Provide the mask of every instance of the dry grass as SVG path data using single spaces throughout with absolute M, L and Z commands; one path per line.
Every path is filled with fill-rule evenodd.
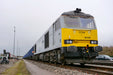
M 105 54 L 111 56 L 113 56 L 113 47 L 103 47 L 103 51 L 102 51 L 98 54 Z
M 21 60 L 18 62 L 12 67 L 8 69 L 4 72 L 3 71 L 2 75 L 30 75 L 30 73 L 29 73 L 23 60 Z

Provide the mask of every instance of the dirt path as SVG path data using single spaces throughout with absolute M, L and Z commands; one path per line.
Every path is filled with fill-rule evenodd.
M 37 66 L 25 60 L 24 61 L 28 70 L 31 74 L 32 75 L 55 75 L 55 74 L 45 70 L 40 68 Z

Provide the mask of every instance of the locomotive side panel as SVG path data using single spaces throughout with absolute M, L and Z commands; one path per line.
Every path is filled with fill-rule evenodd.
M 60 48 L 61 46 L 61 26 L 60 19 L 58 19 L 47 31 L 36 43 L 37 46 L 36 50 L 37 49 L 35 54 L 36 54 L 40 53 L 45 52 L 56 49 L 56 48 Z
M 61 26 L 62 26 L 60 18 L 62 17 L 58 18 L 57 20 L 53 25 L 53 37 L 54 43 L 53 41 L 54 48 L 52 49 L 60 48 L 61 46 Z
M 54 48 L 52 49 L 60 48 L 61 46 L 61 29 L 60 29 L 56 31 L 54 35 Z
M 37 48 L 36 49 L 36 53 L 34 54 L 41 53 L 44 49 L 44 36 L 42 36 L 36 43 Z

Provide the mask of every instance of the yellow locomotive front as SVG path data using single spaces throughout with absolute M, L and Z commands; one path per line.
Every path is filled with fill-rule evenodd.
M 94 20 L 93 16 L 90 16 L 92 15 L 82 13 L 80 9 L 75 10 L 77 11 L 67 12 L 62 14 L 63 20 L 63 26 L 61 30 L 61 33 L 62 37 L 61 35 L 62 48 L 62 52 L 66 62 L 73 62 L 71 63 L 75 62 L 84 63 L 89 62 L 89 60 L 91 60 L 95 58 L 98 54 L 98 52 L 102 51 L 102 47 L 98 46 L 97 30 Z

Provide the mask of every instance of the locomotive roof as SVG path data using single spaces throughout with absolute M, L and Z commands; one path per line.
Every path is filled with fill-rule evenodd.
M 67 12 L 65 12 L 61 15 L 70 16 L 74 16 L 87 18 L 92 17 L 93 19 L 93 16 L 92 15 L 81 12 L 81 11 L 82 10 L 77 8 L 76 10 Z

